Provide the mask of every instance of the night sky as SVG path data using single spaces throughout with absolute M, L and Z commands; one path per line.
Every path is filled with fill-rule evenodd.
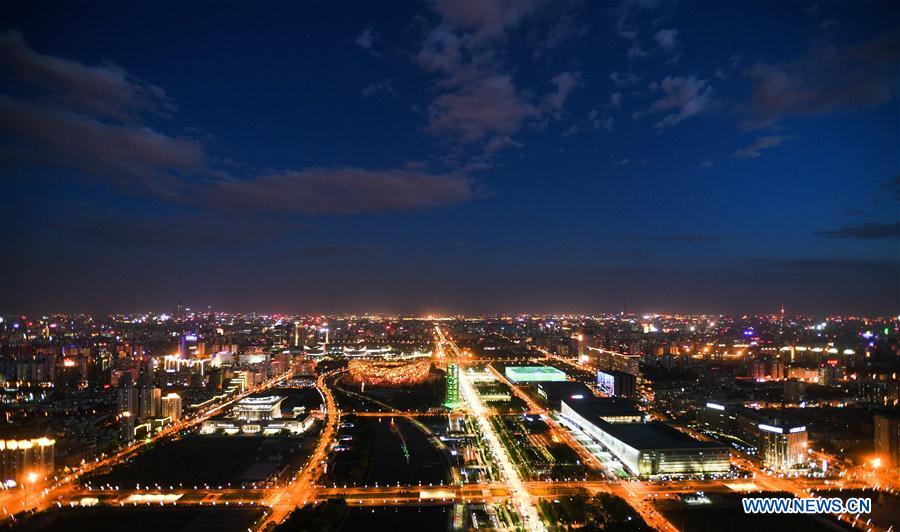
M 0 10 L 0 312 L 171 311 L 179 299 L 194 309 L 273 312 L 729 312 L 848 313 L 900 312 L 900 14 L 896 1 L 681 2 L 630 0 L 621 2 L 272 2 L 78 3 L 4 2 Z

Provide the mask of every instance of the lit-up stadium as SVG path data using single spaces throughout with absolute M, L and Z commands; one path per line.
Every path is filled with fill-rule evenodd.
M 431 358 L 415 358 L 417 359 L 394 360 L 374 360 L 354 359 L 349 362 L 349 369 L 351 377 L 354 381 L 371 385 L 408 385 L 422 383 L 428 378 L 431 365 Z

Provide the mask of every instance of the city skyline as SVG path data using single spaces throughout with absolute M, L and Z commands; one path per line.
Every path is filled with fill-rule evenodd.
M 898 73 L 900 22 L 891 2 L 832 4 L 827 2 L 708 4 L 627 0 L 612 3 L 470 2 L 272 5 L 262 10 L 231 4 L 212 11 L 203 4 L 94 6 L 11 3 L 0 26 L 0 135 L 5 194 L 0 199 L 0 314 L 165 312 L 176 302 L 234 312 L 436 314 L 562 313 L 777 313 L 783 305 L 789 314 L 893 316 L 900 310 Z

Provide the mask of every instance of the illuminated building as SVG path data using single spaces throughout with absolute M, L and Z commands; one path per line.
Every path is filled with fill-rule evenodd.
M 27 476 L 32 473 L 36 474 L 38 478 L 43 478 L 51 474 L 54 469 L 55 440 L 44 437 L 35 439 L 9 440 L 0 440 L 0 480 L 8 487 L 24 484 L 28 480 Z
M 182 401 L 179 395 L 175 393 L 170 393 L 161 398 L 162 417 L 166 418 L 170 418 L 173 423 L 177 422 L 180 420 L 182 413 Z
M 136 414 L 139 412 L 140 396 L 139 390 L 129 385 L 127 385 L 118 389 L 117 394 L 117 411 L 120 415 L 125 412 Z
M 153 417 L 158 417 L 161 413 L 161 389 L 154 387 L 145 387 L 140 390 L 140 413 L 139 417 L 141 420 Z
M 704 407 L 698 410 L 697 417 L 704 431 L 742 451 L 758 455 L 766 466 L 775 470 L 787 470 L 805 462 L 807 457 L 808 437 L 806 426 L 786 424 L 778 420 L 770 418 L 756 411 L 741 407 L 734 407 L 708 401 Z
M 285 397 L 278 396 L 245 398 L 238 402 L 228 417 L 208 420 L 204 421 L 201 427 L 201 434 L 225 433 L 229 435 L 242 434 L 254 434 L 271 435 L 287 432 L 293 434 L 299 434 L 304 432 L 314 423 L 314 419 L 311 415 L 307 415 L 304 407 L 296 407 L 290 415 L 284 416 L 281 411 L 281 405 Z
M 757 423 L 759 447 L 759 454 L 766 466 L 776 470 L 787 470 L 806 461 L 808 441 L 806 426 L 796 426 L 792 427 L 771 425 L 764 423 Z
M 874 416 L 874 443 L 876 455 L 881 461 L 881 463 L 891 468 L 896 469 L 900 468 L 900 416 L 895 412 L 890 413 L 881 413 Z
M 639 373 L 640 355 L 619 353 L 591 346 L 587 340 L 581 343 L 580 356 L 586 357 L 595 368 L 602 370 L 617 370 L 637 376 Z
M 285 398 L 278 396 L 269 396 L 265 397 L 249 397 L 241 400 L 235 405 L 234 412 L 236 418 L 243 421 L 255 421 L 277 419 L 281 418 L 281 404 Z
M 459 403 L 459 366 L 453 362 L 447 365 L 446 380 L 446 400 L 444 404 L 447 408 L 455 408 Z
M 562 398 L 560 413 L 562 417 L 603 444 L 632 474 L 646 477 L 655 476 L 723 474 L 730 470 L 730 450 L 722 444 L 698 441 L 675 429 L 659 422 L 634 421 L 635 415 L 624 415 L 616 410 L 623 408 L 622 404 L 603 402 L 592 397 L 583 399 Z M 629 420 L 612 422 L 606 419 L 618 419 Z
M 118 417 L 119 421 L 119 436 L 121 441 L 125 443 L 129 443 L 133 441 L 135 436 L 135 417 L 130 411 L 125 411 L 120 413 Z
M 507 378 L 514 383 L 541 382 L 546 382 L 550 381 L 557 382 L 562 382 L 567 380 L 566 374 L 562 371 L 553 367 L 547 366 L 507 366 L 504 371 Z
M 422 357 L 417 359 L 399 360 L 372 360 L 354 359 L 349 362 L 348 366 L 352 380 L 369 385 L 407 385 L 418 384 L 425 381 L 429 375 L 431 367 L 431 359 Z
M 537 383 L 537 390 L 540 396 L 544 398 L 550 408 L 557 410 L 561 408 L 561 400 L 564 398 L 578 398 L 593 397 L 593 392 L 585 385 L 581 383 L 572 381 L 558 382 L 550 381 Z
M 285 432 L 296 435 L 304 432 L 309 429 L 315 421 L 315 417 L 308 415 L 298 415 L 293 418 L 279 418 L 274 420 L 246 422 L 235 419 L 217 419 L 204 421 L 200 429 L 201 434 L 209 434 L 222 433 L 230 435 L 243 434 L 250 434 L 273 435 Z
M 631 374 L 616 370 L 597 370 L 597 384 L 600 391 L 609 396 L 629 397 L 635 395 L 636 391 L 636 377 Z

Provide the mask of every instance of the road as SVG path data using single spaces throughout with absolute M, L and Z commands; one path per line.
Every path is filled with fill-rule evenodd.
M 496 433 L 488 417 L 488 413 L 464 368 L 460 368 L 459 375 L 459 385 L 462 402 L 468 408 L 478 424 L 504 480 L 512 491 L 512 502 L 526 530 L 537 531 L 544 530 L 543 522 L 532 498 L 523 484 L 518 471 Z M 437 325 L 436 332 L 441 343 L 449 346 L 454 354 L 461 359 L 459 350 L 455 343 L 447 338 Z
M 326 414 L 325 425 L 320 435 L 318 443 L 301 474 L 290 483 L 273 491 L 265 503 L 272 508 L 272 513 L 259 525 L 259 531 L 285 520 L 292 510 L 313 500 L 313 490 L 315 481 L 324 470 L 328 451 L 332 448 L 340 417 L 340 412 L 336 406 L 332 392 L 326 382 L 327 379 L 345 370 L 336 370 L 318 375 L 316 386 L 322 393 L 325 399 Z

